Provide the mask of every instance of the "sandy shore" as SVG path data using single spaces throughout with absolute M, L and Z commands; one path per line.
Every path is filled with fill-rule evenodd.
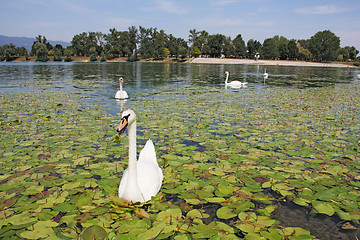
M 356 67 L 354 66 L 341 63 L 323 63 L 313 62 L 297 61 L 275 60 L 259 60 L 257 61 L 249 59 L 238 59 L 218 58 L 193 58 L 186 62 L 191 63 L 213 64 L 241 64 L 262 65 L 269 65 L 290 66 L 297 66 L 318 67 Z

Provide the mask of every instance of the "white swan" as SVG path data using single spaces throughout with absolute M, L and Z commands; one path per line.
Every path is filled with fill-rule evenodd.
M 162 185 L 163 175 L 162 171 L 157 162 L 155 149 L 152 141 L 148 140 L 139 155 L 139 159 L 137 162 L 136 151 L 136 114 L 131 110 L 127 110 L 122 113 L 121 123 L 117 129 L 117 133 L 118 131 L 120 136 L 128 126 L 129 148 L 129 155 L 128 153 L 129 161 L 128 168 L 124 172 L 119 187 L 119 192 L 118 194 L 120 198 L 133 202 L 145 202 L 149 200 L 158 193 Z
M 119 78 L 120 82 L 120 90 L 116 92 L 115 97 L 117 99 L 127 99 L 128 97 L 128 93 L 127 95 L 126 91 L 124 91 L 122 87 L 123 79 L 122 77 Z
M 268 72 L 267 74 L 266 69 L 265 67 L 265 71 L 263 75 L 265 80 L 266 79 L 268 78 Z
M 237 88 L 241 88 L 241 87 L 246 85 L 248 83 L 246 82 L 234 81 L 228 82 L 229 74 L 229 72 L 227 71 L 225 72 L 226 74 L 225 87 Z

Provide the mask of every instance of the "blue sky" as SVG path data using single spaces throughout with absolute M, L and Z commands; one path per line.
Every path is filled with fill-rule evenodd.
M 1 0 L 0 14 L 1 14 L 0 34 L 8 36 L 29 37 L 34 37 L 40 34 L 45 36 L 49 40 L 57 40 L 70 41 L 74 35 L 90 31 L 108 33 L 110 28 L 115 28 L 120 31 L 127 30 L 129 26 L 155 27 L 159 30 L 163 29 L 166 33 L 188 40 L 189 29 L 205 30 L 211 34 L 219 33 L 234 38 L 240 33 L 244 40 L 254 39 L 263 43 L 264 39 L 273 37 L 275 35 L 283 36 L 289 39 L 308 39 L 318 31 L 329 30 L 336 34 L 341 39 L 341 46 L 354 46 L 360 51 L 360 0 L 305 0 L 301 1 L 287 0 L 133 0 L 129 1 L 119 0 L 99 0 L 95 1 L 83 0 Z

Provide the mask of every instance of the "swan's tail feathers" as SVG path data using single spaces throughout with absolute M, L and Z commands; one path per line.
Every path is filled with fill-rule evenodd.
M 141 151 L 139 155 L 139 157 L 138 161 L 149 161 L 156 162 L 157 164 L 155 148 L 153 143 L 152 140 L 149 139 L 146 143 L 144 147 Z

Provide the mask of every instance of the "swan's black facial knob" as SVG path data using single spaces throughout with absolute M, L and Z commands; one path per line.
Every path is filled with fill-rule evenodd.
M 120 135 L 124 133 L 128 125 L 128 119 L 130 115 L 131 114 L 124 116 L 123 116 L 121 120 L 121 122 L 117 129 L 116 130 L 119 134 Z

